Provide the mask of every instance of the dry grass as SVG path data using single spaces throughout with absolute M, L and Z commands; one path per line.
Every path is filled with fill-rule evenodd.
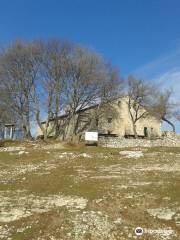
M 140 239 L 162 240 L 169 239 L 176 240 L 180 239 L 180 191 L 180 148 L 149 148 L 114 149 L 98 147 L 86 147 L 82 145 L 70 145 L 51 141 L 47 143 L 40 142 L 34 143 L 6 143 L 6 147 L 11 146 L 18 147 L 19 145 L 24 147 L 24 151 L 19 154 L 20 151 L 4 151 L 0 152 L 0 220 L 0 239 L 26 240 L 67 239 L 83 240 L 85 239 L 98 240 L 105 239 L 137 239 L 134 230 L 138 225 L 144 228 L 146 232 Z M 142 151 L 143 157 L 130 157 L 126 151 L 123 155 L 119 153 L 124 150 L 133 152 Z M 155 209 L 155 216 L 151 216 L 149 209 Z M 168 211 L 173 211 L 172 215 L 167 221 Z M 16 221 L 12 218 L 17 215 Z

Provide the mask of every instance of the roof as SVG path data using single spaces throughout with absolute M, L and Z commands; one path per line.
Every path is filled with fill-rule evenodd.
M 16 124 L 12 123 L 8 123 L 0 122 L 0 125 L 3 125 L 8 127 L 9 126 L 14 126 Z
M 4 124 L 6 127 L 10 126 L 14 126 L 16 124 Z
M 83 108 L 76 111 L 76 113 L 79 113 L 87 110 L 92 109 L 98 106 L 100 104 L 94 104 L 94 105 Z M 66 113 L 64 114 L 63 114 L 59 116 L 58 115 L 58 119 L 61 119 L 66 117 L 70 114 Z M 54 117 L 49 120 L 52 121 L 56 119 Z M 42 121 L 41 123 L 44 124 L 42 123 L 46 123 L 46 121 Z
M 97 102 L 96 104 L 89 106 L 83 108 L 76 111 L 76 113 L 79 113 L 90 109 L 95 108 L 99 105 Z M 65 113 L 63 114 L 59 116 L 58 115 L 58 119 L 61 119 L 66 117 L 70 114 L 67 113 Z M 123 96 L 119 96 L 111 100 L 111 102 L 120 98 L 122 99 L 123 98 L 128 96 L 124 95 L 121 95 Z M 54 117 L 49 120 L 52 121 L 56 119 Z M 41 123 L 44 124 L 42 123 L 46 123 L 46 121 L 42 121 Z

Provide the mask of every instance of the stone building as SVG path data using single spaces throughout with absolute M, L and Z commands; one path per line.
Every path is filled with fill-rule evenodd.
M 105 105 L 101 107 L 98 105 L 91 106 L 87 108 L 76 112 L 76 120 L 77 122 L 76 133 L 83 137 L 85 131 L 98 131 L 99 135 L 109 136 L 130 137 L 134 137 L 133 127 L 131 119 L 128 108 L 128 97 L 121 97 L 115 100 L 114 100 L 109 104 Z M 161 121 L 153 116 L 149 114 L 146 118 L 142 118 L 137 122 L 136 127 L 138 136 L 142 138 L 152 136 L 161 136 Z M 72 120 L 68 121 L 68 114 L 60 115 L 58 119 L 59 124 L 60 134 L 59 136 L 62 140 L 64 135 L 69 136 L 72 132 L 72 128 L 73 124 Z M 50 122 L 48 132 L 49 132 L 49 136 L 54 137 L 54 122 L 53 118 Z M 37 136 L 43 136 L 42 132 L 38 126 L 37 132 Z M 43 122 L 44 125 L 47 122 Z

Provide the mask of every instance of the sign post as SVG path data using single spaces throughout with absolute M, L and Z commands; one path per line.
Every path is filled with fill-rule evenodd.
M 98 139 L 98 132 L 85 132 L 85 140 L 86 144 L 95 144 L 97 147 Z

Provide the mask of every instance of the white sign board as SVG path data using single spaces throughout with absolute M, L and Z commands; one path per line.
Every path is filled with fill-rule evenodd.
M 98 132 L 85 132 L 85 140 L 88 141 L 98 141 Z

